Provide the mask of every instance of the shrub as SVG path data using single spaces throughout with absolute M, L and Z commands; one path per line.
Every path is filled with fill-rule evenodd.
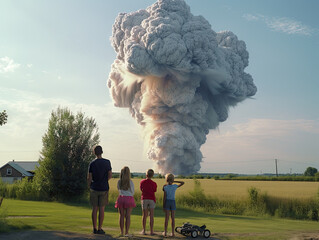
M 318 214 L 318 210 L 316 209 L 311 209 L 308 213 L 308 218 L 314 221 L 318 221 L 319 219 Z
M 248 190 L 248 195 L 249 207 L 250 208 L 246 209 L 246 214 L 249 213 L 249 215 L 259 215 L 270 214 L 271 216 L 271 210 L 270 212 L 271 206 L 270 208 L 271 205 L 269 199 L 269 198 L 266 193 L 260 194 L 260 190 L 254 187 L 250 187 Z
M 313 220 L 318 220 L 318 213 L 319 205 L 317 201 L 310 199 L 306 200 L 288 199 L 290 200 L 281 201 L 277 209 L 276 210 L 275 215 L 282 218 L 302 219 Z
M 204 191 L 201 187 L 200 181 L 196 179 L 194 179 L 194 189 L 191 191 L 190 191 L 188 195 L 184 195 L 176 200 L 183 206 L 190 207 L 195 207 L 199 208 L 204 206 L 206 197 L 204 193 Z
M 16 196 L 18 199 L 25 200 L 49 200 L 49 198 L 46 194 L 46 192 L 43 192 L 39 189 L 37 189 L 36 185 L 33 181 L 29 180 L 26 178 L 23 179 L 23 180 L 17 183 L 17 187 Z
M 259 190 L 254 187 L 252 187 L 248 189 L 249 197 L 250 204 L 253 206 L 257 205 L 258 196 L 259 192 Z
M 19 181 L 13 184 L 6 184 L 6 193 L 5 197 L 12 198 L 17 198 L 17 194 Z
M 4 197 L 5 195 L 6 189 L 6 185 L 2 180 L 0 177 L 0 198 L 1 196 Z
M 15 199 L 28 200 L 49 200 L 49 197 L 43 192 L 36 188 L 36 186 L 34 182 L 25 178 L 21 181 L 18 181 L 11 184 L 0 182 L 0 197 L 11 198 Z

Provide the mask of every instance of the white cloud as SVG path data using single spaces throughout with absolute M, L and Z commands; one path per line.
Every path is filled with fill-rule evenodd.
M 248 21 L 261 21 L 265 23 L 271 30 L 288 34 L 292 34 L 301 35 L 311 36 L 313 33 L 317 31 L 317 30 L 298 21 L 290 18 L 284 17 L 270 17 L 259 14 L 244 14 L 243 17 Z
M 259 20 L 259 16 L 250 14 L 244 14 L 243 16 L 246 20 L 251 21 L 258 21 Z
M 252 119 L 246 123 L 238 124 L 234 125 L 234 131 L 228 131 L 222 135 L 229 137 L 237 137 L 241 138 L 246 137 L 254 137 L 269 138 L 289 136 L 293 133 L 297 132 L 312 133 L 319 134 L 319 121 L 302 119 L 290 120 L 285 120 L 263 119 Z
M 5 56 L 7 57 L 4 57 L 0 58 L 0 73 L 14 72 L 16 69 L 20 67 L 20 64 L 14 63 L 14 60 L 9 58 L 9 57 Z
M 314 30 L 310 27 L 305 25 L 298 21 L 293 20 L 288 18 L 283 17 L 281 18 L 273 18 L 266 20 L 266 23 L 268 27 L 275 31 L 289 34 L 308 35 L 308 36 L 312 35 L 312 34 Z
M 105 149 L 106 157 L 117 160 L 113 165 L 117 171 L 125 164 L 128 165 L 124 161 L 131 160 L 141 160 L 143 149 L 142 141 L 140 138 L 140 132 L 134 119 L 132 119 L 127 109 L 115 108 L 111 102 L 99 105 L 71 102 L 67 100 L 59 98 L 44 98 L 34 93 L 7 88 L 0 88 L 0 106 L 8 112 L 8 123 L 1 127 L 1 139 L 6 139 L 6 141 L 0 141 L 0 166 L 6 162 L 13 159 L 19 160 L 37 160 L 42 146 L 42 137 L 47 129 L 51 112 L 59 107 L 67 107 L 74 113 L 81 111 L 88 117 L 93 117 L 97 122 L 99 129 L 101 144 Z
M 123 109 L 115 108 L 112 103 L 109 103 L 101 105 L 97 105 L 71 102 L 60 98 L 44 98 L 37 94 L 30 92 L 7 88 L 0 88 L 0 106 L 4 106 L 10 116 L 10 121 L 6 126 L 9 128 L 2 128 L 3 131 L 7 131 L 7 134 L 17 137 L 35 131 L 34 126 L 47 126 L 48 120 L 52 111 L 57 109 L 57 107 L 67 107 L 74 113 L 80 111 L 84 112 L 86 116 L 95 118 L 103 128 L 111 129 L 115 123 L 121 128 L 120 132 L 132 132 L 132 124 L 136 125 L 132 119 L 131 119 L 127 109 Z M 18 132 L 11 128 L 17 128 Z M 110 132 L 115 131 L 113 128 Z
M 209 167 L 215 170 L 220 169 L 221 172 L 230 171 L 248 173 L 248 172 L 255 173 L 259 166 L 265 172 L 269 172 L 272 168 L 274 159 L 278 158 L 286 163 L 283 171 L 289 172 L 289 168 L 293 168 L 295 172 L 303 172 L 306 166 L 317 161 L 319 157 L 319 150 L 317 144 L 319 141 L 319 119 L 315 120 L 302 119 L 288 120 L 260 119 L 252 119 L 247 122 L 238 124 L 225 128 L 221 124 L 219 132 L 213 131 L 208 135 L 207 141 L 202 147 L 202 152 L 205 157 L 203 166 Z
M 214 141 L 214 146 L 221 149 L 225 149 L 225 146 L 234 149 L 238 148 L 246 151 L 252 154 L 255 153 L 260 156 L 272 151 L 267 147 L 271 146 L 274 148 L 285 145 L 289 143 L 297 144 L 297 141 L 300 146 L 308 143 L 304 142 L 300 143 L 301 139 L 305 139 L 309 141 L 314 138 L 319 140 L 319 120 L 308 120 L 304 119 L 288 120 L 260 119 L 251 119 L 249 122 L 233 125 L 231 129 L 223 130 L 222 126 L 219 134 L 212 132 L 209 137 L 209 141 Z M 213 144 L 211 142 L 207 145 Z

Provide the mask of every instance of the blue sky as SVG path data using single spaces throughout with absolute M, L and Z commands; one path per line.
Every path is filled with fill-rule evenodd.
M 0 5 L 0 111 L 6 109 L 9 115 L 8 123 L 0 127 L 0 166 L 11 160 L 37 160 L 42 146 L 42 137 L 46 130 L 51 111 L 59 107 L 69 107 L 73 112 L 82 111 L 87 115 L 96 119 L 101 137 L 101 144 L 104 148 L 104 157 L 111 159 L 114 171 L 119 171 L 124 165 L 128 165 L 132 171 L 144 171 L 154 164 L 145 158 L 139 127 L 131 117 L 127 109 L 114 108 L 106 83 L 111 65 L 116 56 L 109 40 L 115 18 L 121 12 L 131 12 L 148 6 L 156 1 L 147 0 L 131 1 L 127 0 L 109 1 L 58 0 L 54 1 L 33 0 L 29 1 L 3 0 Z M 218 130 L 210 131 L 207 141 L 202 147 L 203 159 L 201 172 L 267 173 L 275 171 L 274 159 L 278 158 L 278 168 L 280 173 L 296 172 L 301 173 L 309 166 L 319 168 L 319 113 L 318 109 L 319 97 L 319 63 L 319 17 L 317 13 L 319 2 L 315 0 L 248 1 L 186 0 L 193 14 L 204 16 L 210 23 L 214 31 L 230 30 L 246 43 L 250 56 L 246 71 L 252 75 L 259 92 L 252 99 L 248 99 L 231 110 L 227 121 L 221 124 Z

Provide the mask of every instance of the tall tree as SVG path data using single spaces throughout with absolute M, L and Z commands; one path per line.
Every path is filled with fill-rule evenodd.
M 93 118 L 86 117 L 80 112 L 75 115 L 68 109 L 59 107 L 57 110 L 52 112 L 47 131 L 42 138 L 43 146 L 39 161 L 40 165 L 35 174 L 35 183 L 39 190 L 47 194 L 50 198 L 63 199 L 72 198 L 83 194 L 86 188 L 86 177 L 88 164 L 94 158 L 93 147 L 99 143 L 99 136 L 97 124 Z
M 304 173 L 305 176 L 315 176 L 315 174 L 319 171 L 317 169 L 312 167 L 308 167 Z
M 6 110 L 2 111 L 4 112 L 0 112 L 0 126 L 5 125 L 3 124 L 7 123 L 7 120 L 8 116 L 6 112 Z

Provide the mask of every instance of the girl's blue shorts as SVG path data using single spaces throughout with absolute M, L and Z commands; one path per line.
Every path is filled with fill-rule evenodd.
M 166 199 L 164 209 L 167 210 L 176 210 L 176 205 L 175 200 L 170 200 Z

